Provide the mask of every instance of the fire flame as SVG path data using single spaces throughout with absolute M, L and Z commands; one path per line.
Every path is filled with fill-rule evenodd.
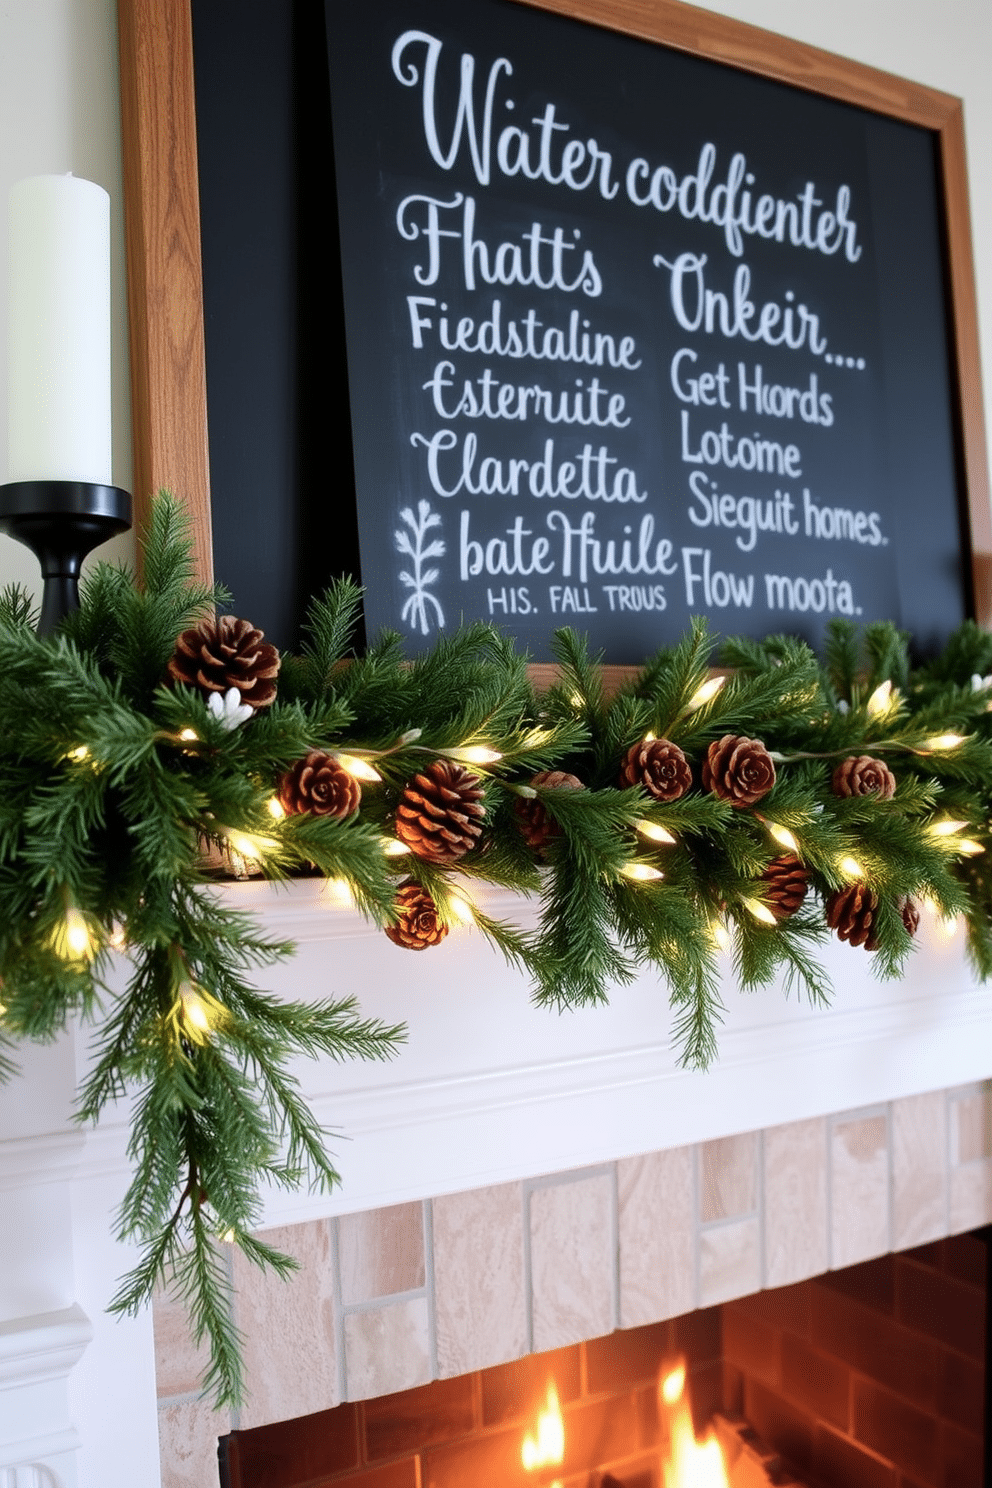
M 521 1451 L 521 1459 L 524 1469 L 529 1472 L 544 1468 L 561 1466 L 564 1456 L 565 1440 L 564 1425 L 558 1395 L 554 1384 L 549 1381 L 545 1407 L 537 1413 L 536 1433 L 524 1436 Z M 560 1480 L 556 1480 L 551 1488 L 559 1488 Z
M 659 1404 L 661 1419 L 670 1421 L 670 1447 L 668 1460 L 663 1463 L 664 1488 L 730 1488 L 722 1453 L 718 1442 L 710 1429 L 701 1443 L 696 1439 L 685 1391 L 686 1369 L 681 1361 L 678 1366 L 659 1380 Z

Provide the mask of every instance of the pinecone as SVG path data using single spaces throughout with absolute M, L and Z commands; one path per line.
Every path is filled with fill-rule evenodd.
M 263 640 L 263 632 L 246 621 L 229 616 L 222 616 L 215 619 L 206 619 L 194 628 L 183 631 L 177 639 L 175 650 L 166 670 L 171 681 L 194 687 L 207 696 L 237 688 L 243 703 L 257 709 L 271 705 L 276 693 L 276 682 L 280 661 L 277 648 Z
M 702 785 L 735 808 L 740 809 L 752 806 L 772 789 L 776 780 L 775 764 L 762 741 L 728 734 L 710 745 L 702 769 Z
M 862 946 L 869 951 L 875 950 L 878 942 L 874 924 L 879 902 L 876 894 L 864 883 L 857 883 L 831 894 L 825 905 L 826 921 L 842 940 L 856 946 Z
M 918 904 L 908 895 L 901 904 L 901 915 L 903 923 L 910 937 L 914 938 L 918 930 L 920 919 L 920 912 Z
M 408 878 L 397 888 L 394 905 L 397 923 L 385 927 L 385 934 L 395 944 L 404 948 L 420 951 L 440 943 L 448 933 L 448 927 L 439 920 L 437 906 L 430 893 L 414 880 Z
M 896 789 L 895 777 L 885 762 L 867 755 L 849 757 L 839 764 L 834 771 L 831 784 L 833 793 L 840 797 L 875 795 L 881 800 L 891 799 Z
M 662 802 L 674 802 L 690 790 L 692 785 L 691 769 L 683 752 L 678 746 L 665 739 L 641 740 L 630 748 L 624 758 L 618 783 L 620 787 L 641 786 L 655 799 Z
M 310 813 L 314 815 L 344 818 L 358 811 L 361 799 L 361 789 L 359 781 L 341 766 L 335 756 L 319 750 L 310 750 L 305 757 L 297 761 L 281 779 L 278 794 L 279 801 L 287 815 Z
M 797 912 L 804 900 L 809 884 L 809 872 L 795 855 L 785 855 L 774 859 L 767 866 L 762 876 L 766 886 L 765 901 L 777 920 L 785 920 Z
M 396 834 L 417 856 L 436 864 L 449 864 L 459 859 L 477 844 L 485 814 L 480 778 L 459 763 L 438 758 L 406 785 L 397 809 Z
M 517 797 L 514 802 L 514 812 L 517 826 L 528 846 L 537 854 L 541 854 L 550 841 L 562 835 L 561 827 L 549 813 L 543 801 L 538 798 Z M 584 790 L 582 782 L 575 775 L 562 771 L 544 771 L 532 776 L 530 786 L 547 789 Z

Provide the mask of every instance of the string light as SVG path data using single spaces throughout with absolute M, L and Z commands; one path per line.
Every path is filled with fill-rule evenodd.
M 869 717 L 877 717 L 887 714 L 898 704 L 898 691 L 893 692 L 893 685 L 891 680 L 886 680 L 877 686 L 869 698 L 867 704 L 867 713 Z
M 725 952 L 731 948 L 731 936 L 725 924 L 720 920 L 712 920 L 709 924 L 709 933 L 714 943 L 718 949 Z
M 63 920 L 53 931 L 51 943 L 54 950 L 63 959 L 69 961 L 91 960 L 96 950 L 96 942 L 85 917 L 76 906 L 70 906 L 66 910 Z
M 90 758 L 90 749 L 84 744 L 66 752 L 65 758 L 76 763 L 80 763 L 84 762 Z
M 633 882 L 647 882 L 661 880 L 664 876 L 662 871 L 646 863 L 632 861 L 623 865 L 619 870 L 620 874 Z
M 694 712 L 712 700 L 724 686 L 727 680 L 726 675 L 712 676 L 701 684 L 688 703 L 688 712 Z
M 861 880 L 864 875 L 862 866 L 856 859 L 849 855 L 844 855 L 838 859 L 836 865 L 838 869 L 844 876 L 854 880 Z
M 382 839 L 382 850 L 384 854 L 389 857 L 398 857 L 407 855 L 411 853 L 411 848 L 405 843 L 397 839 Z
M 416 727 L 408 730 L 401 735 L 398 742 L 400 746 L 405 746 L 415 742 L 422 736 L 423 729 Z
M 927 834 L 936 839 L 947 838 L 952 836 L 964 829 L 968 824 L 964 821 L 957 821 L 948 819 L 930 823 L 926 828 Z
M 178 995 L 184 1030 L 195 1042 L 202 1043 L 209 1035 L 212 1026 L 206 1003 L 192 982 L 185 980 L 180 986 Z
M 764 823 L 771 837 L 790 852 L 798 854 L 800 850 L 798 841 L 792 832 L 780 824 L 765 820 Z
M 199 736 L 195 730 L 190 727 L 185 727 L 178 733 L 178 739 L 185 743 L 200 743 Z
M 455 747 L 440 751 L 448 757 L 461 763 L 484 765 L 494 763 L 502 759 L 502 753 L 487 746 L 477 745 Z
M 283 820 L 286 816 L 286 812 L 281 802 L 277 796 L 271 796 L 266 803 L 266 809 L 269 815 L 276 821 Z
M 778 922 L 772 910 L 758 899 L 751 897 L 743 897 L 741 902 L 751 915 L 761 923 L 770 926 L 776 926 Z
M 954 845 L 957 852 L 964 856 L 970 857 L 979 855 L 984 853 L 985 849 L 983 845 L 972 839 L 963 838 L 958 840 Z
M 224 834 L 232 850 L 248 861 L 261 865 L 266 854 L 278 849 L 279 845 L 275 839 L 253 834 L 244 833 L 233 829 L 224 829 Z
M 646 819 L 639 819 L 634 824 L 637 831 L 646 838 L 667 845 L 675 845 L 678 839 L 663 826 Z
M 470 925 L 476 922 L 475 908 L 468 899 L 460 893 L 450 892 L 447 897 L 447 904 L 453 916 L 463 924 Z
M 924 750 L 932 752 L 948 751 L 958 747 L 965 741 L 964 736 L 949 732 L 930 737 L 924 743 Z
M 223 1243 L 232 1244 L 236 1241 L 237 1237 L 235 1229 L 230 1227 L 220 1233 L 219 1238 Z
M 546 729 L 536 728 L 526 733 L 520 741 L 521 747 L 528 750 L 541 748 L 553 739 L 552 731 Z
M 328 894 L 343 907 L 353 907 L 355 901 L 350 885 L 346 879 L 339 878 L 330 878 L 326 881 Z
M 108 939 L 110 946 L 116 950 L 123 950 L 127 944 L 127 934 L 124 926 L 116 921 Z
M 356 756 L 335 751 L 334 756 L 340 767 L 356 779 L 369 783 L 377 783 L 382 781 L 382 775 L 366 760 Z

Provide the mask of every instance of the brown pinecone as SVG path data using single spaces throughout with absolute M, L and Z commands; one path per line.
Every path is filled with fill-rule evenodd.
M 269 706 L 276 696 L 276 682 L 280 661 L 276 647 L 263 641 L 263 632 L 246 621 L 228 615 L 202 621 L 197 627 L 181 632 L 167 669 L 170 680 L 198 689 L 207 696 L 237 688 L 243 703 L 257 709 Z
M 485 814 L 480 778 L 458 763 L 445 759 L 436 759 L 405 786 L 396 814 L 396 834 L 419 857 L 437 864 L 449 864 L 459 859 L 477 844 Z
M 710 745 L 702 769 L 703 786 L 734 807 L 740 809 L 752 806 L 772 789 L 776 780 L 775 764 L 762 741 L 728 734 Z
M 665 739 L 641 740 L 630 748 L 624 758 L 618 783 L 620 787 L 642 786 L 655 799 L 662 802 L 674 802 L 690 790 L 692 785 L 691 769 L 683 752 L 678 746 Z
M 836 767 L 832 779 L 832 790 L 835 795 L 843 797 L 874 795 L 883 800 L 891 799 L 896 789 L 895 777 L 885 762 L 867 755 L 848 757 Z
M 514 802 L 514 812 L 517 826 L 528 846 L 536 853 L 541 854 L 552 839 L 562 836 L 561 827 L 548 812 L 544 802 L 538 798 L 527 798 L 517 797 Z M 546 789 L 584 790 L 583 784 L 575 775 L 562 771 L 544 771 L 533 775 L 530 786 Z
M 361 789 L 359 781 L 341 766 L 335 756 L 319 750 L 311 750 L 285 773 L 280 781 L 278 800 L 288 815 L 310 813 L 314 815 L 344 818 L 358 811 L 361 799 Z
M 825 910 L 827 923 L 837 934 L 840 939 L 856 946 L 862 946 L 869 951 L 876 949 L 878 942 L 874 924 L 878 906 L 878 896 L 865 884 L 857 883 L 831 894 L 826 903 Z
M 910 937 L 915 937 L 919 926 L 920 918 L 920 911 L 918 906 L 911 896 L 907 896 L 901 906 L 901 915 L 903 923 Z
M 426 889 L 413 880 L 408 878 L 397 888 L 394 905 L 397 923 L 385 927 L 385 935 L 397 945 L 412 950 L 423 950 L 440 943 L 448 933 L 448 927 L 440 921 L 436 903 Z
M 785 855 L 774 859 L 767 866 L 762 876 L 766 886 L 765 901 L 777 920 L 785 920 L 797 912 L 804 900 L 809 884 L 808 871 L 795 855 Z

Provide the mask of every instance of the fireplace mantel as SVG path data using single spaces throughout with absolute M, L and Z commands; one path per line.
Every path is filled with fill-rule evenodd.
M 833 942 L 823 952 L 836 992 L 830 1008 L 816 1009 L 774 987 L 748 997 L 737 992 L 729 959 L 723 977 L 724 1020 L 717 1063 L 706 1074 L 678 1069 L 665 988 L 651 975 L 615 992 L 611 1005 L 562 1014 L 533 1007 L 526 984 L 474 930 L 457 931 L 434 951 L 402 951 L 312 879 L 280 887 L 259 883 L 234 884 L 217 890 L 227 901 L 256 914 L 275 938 L 296 940 L 298 953 L 262 977 L 262 984 L 285 997 L 356 997 L 364 1014 L 409 1025 L 409 1040 L 393 1062 L 380 1064 L 301 1061 L 296 1070 L 306 1097 L 327 1129 L 343 1183 L 331 1196 L 267 1194 L 263 1224 L 290 1225 L 602 1164 L 968 1084 L 989 1076 L 990 996 L 968 970 L 960 928 L 950 937 L 927 916 L 904 980 L 880 984 L 865 953 Z M 0 1182 L 5 1192 L 5 1268 L 0 1280 L 7 1367 L 0 1416 L 0 1471 L 45 1469 L 56 1488 L 157 1488 L 153 1330 L 149 1316 L 118 1322 L 104 1311 L 130 1256 L 113 1238 L 113 1215 L 126 1181 L 127 1110 L 112 1113 L 96 1132 L 83 1132 L 69 1120 L 73 1090 L 86 1061 L 87 1033 L 74 1028 L 53 1046 L 25 1050 L 22 1076 L 0 1092 Z M 40 1381 L 33 1363 L 38 1338 L 61 1340 L 69 1324 L 72 1349 L 83 1356 Z M 488 913 L 533 924 L 534 905 L 511 895 L 478 895 Z

